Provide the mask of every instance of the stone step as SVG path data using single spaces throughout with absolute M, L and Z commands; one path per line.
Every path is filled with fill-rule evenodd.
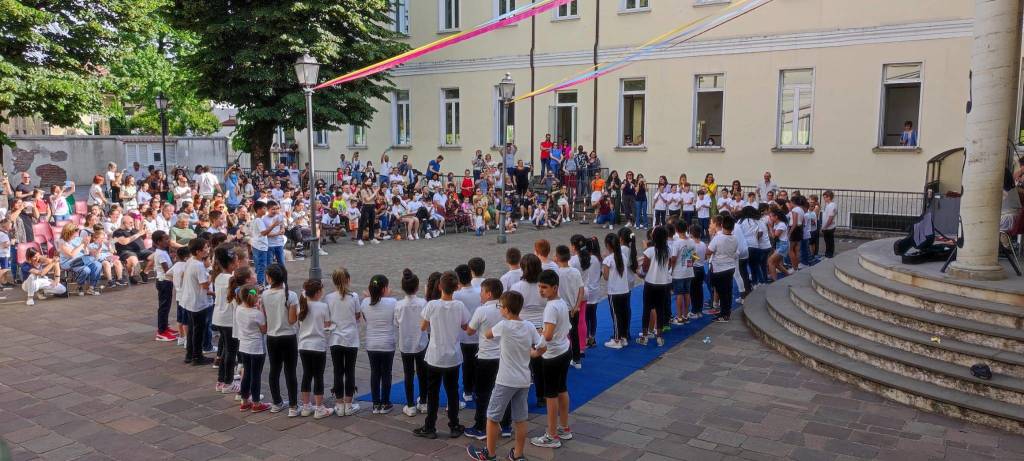
M 886 278 L 866 269 L 862 264 L 863 260 L 854 252 L 849 252 L 833 259 L 837 269 L 837 277 L 845 283 L 860 291 L 911 307 L 1010 328 L 1021 329 L 1024 325 L 1024 308 L 991 301 L 974 299 L 953 294 L 938 292 L 928 289 L 910 285 Z
M 812 369 L 857 386 L 862 389 L 913 407 L 999 428 L 1013 433 L 1024 434 L 1024 408 L 910 378 L 855 360 L 812 343 L 789 331 L 771 317 L 765 296 L 766 290 L 756 290 L 745 302 L 743 314 L 744 321 L 760 339 L 788 357 Z
M 855 289 L 839 280 L 840 274 L 830 262 L 826 262 L 821 269 L 811 271 L 812 285 L 818 293 L 831 302 L 865 316 L 884 321 L 891 324 L 942 338 L 955 338 L 960 341 L 980 346 L 1016 353 L 1024 353 L 1024 332 L 1018 329 L 995 325 L 957 316 L 938 313 L 920 308 L 908 306 Z
M 791 286 L 789 296 L 796 306 L 812 317 L 842 331 L 854 334 L 864 339 L 912 353 L 929 357 L 933 357 L 968 368 L 977 363 L 986 363 L 993 372 L 1024 379 L 1024 356 L 1014 353 L 971 344 L 949 338 L 939 338 L 935 342 L 932 335 L 896 325 L 862 315 L 838 305 L 824 298 L 812 287 L 801 284 Z
M 968 367 L 953 364 L 934 358 L 916 354 L 871 341 L 831 326 L 809 315 L 794 303 L 789 294 L 789 287 L 784 285 L 767 290 L 766 295 L 770 315 L 780 324 L 792 333 L 812 343 L 850 358 L 910 378 L 927 382 L 951 389 L 1016 405 L 1024 405 L 1024 380 L 1000 374 L 987 381 L 972 377 Z M 807 283 L 806 278 L 792 281 L 796 286 Z

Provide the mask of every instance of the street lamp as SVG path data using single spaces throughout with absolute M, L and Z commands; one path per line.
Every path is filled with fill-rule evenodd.
M 168 128 L 166 115 L 166 111 L 169 102 L 162 91 L 158 93 L 158 94 L 155 100 L 156 107 L 159 111 L 160 115 L 162 147 L 162 156 L 164 176 L 165 181 L 169 179 L 167 169 L 166 139 Z
M 499 140 L 505 141 L 504 145 L 505 150 L 511 148 L 511 139 L 508 139 L 508 130 L 506 121 L 510 104 L 515 94 L 515 83 L 512 79 L 510 73 L 506 73 L 503 79 L 499 82 L 498 87 L 499 97 L 502 103 L 502 108 L 500 116 L 501 121 L 500 125 Z M 499 223 L 500 230 L 497 239 L 498 244 L 507 244 L 506 222 L 507 216 L 506 201 L 506 197 L 508 189 L 508 181 L 505 177 L 510 166 L 508 165 L 502 165 L 504 169 L 502 173 L 502 193 L 500 198 Z
M 307 120 L 307 147 L 309 156 L 308 169 L 308 184 L 310 196 L 309 217 L 312 234 L 309 244 L 311 262 L 309 270 L 309 279 L 322 280 L 322 271 L 320 265 L 320 241 L 318 228 L 319 224 L 316 218 L 315 161 L 313 150 L 314 139 L 313 128 L 313 116 L 312 103 L 313 87 L 318 83 L 318 74 L 320 63 L 306 52 L 296 60 L 294 66 L 298 82 L 303 89 L 305 100 Z

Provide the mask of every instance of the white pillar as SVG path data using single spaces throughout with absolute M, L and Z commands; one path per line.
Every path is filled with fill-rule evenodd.
M 961 214 L 965 244 L 958 252 L 957 259 L 950 267 L 950 274 L 959 278 L 983 280 L 1005 279 L 1006 275 L 998 260 L 998 226 L 1009 129 L 1013 123 L 1020 65 L 1021 27 L 1020 0 L 975 0 L 975 16 L 971 64 L 973 75 L 973 107 L 967 117 L 966 138 L 967 157 L 963 178 L 964 193 L 961 203 Z

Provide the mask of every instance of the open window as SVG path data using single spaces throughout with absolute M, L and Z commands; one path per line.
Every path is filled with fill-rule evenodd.
M 578 99 L 578 93 L 575 91 L 562 91 L 555 94 L 555 104 L 549 108 L 549 131 L 553 136 L 553 141 L 561 142 L 563 140 L 568 140 L 571 145 L 577 145 L 577 135 L 578 113 L 577 107 Z
M 723 126 L 725 79 L 724 74 L 705 74 L 695 76 L 694 115 L 694 124 L 693 129 L 694 137 L 692 146 L 698 148 L 717 148 L 724 145 Z
M 886 64 L 883 69 L 883 79 L 881 109 L 880 146 L 887 147 L 904 147 L 913 148 L 919 145 L 921 97 L 922 81 L 922 63 L 904 63 L 902 64 Z
M 646 79 L 621 79 L 620 130 L 619 147 L 636 147 L 645 146 L 645 117 L 646 95 Z

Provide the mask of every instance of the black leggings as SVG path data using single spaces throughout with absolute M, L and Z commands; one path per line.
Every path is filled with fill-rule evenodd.
M 370 240 L 375 238 L 374 229 L 376 221 L 375 212 L 375 205 L 367 205 L 365 204 L 360 206 L 360 215 L 358 223 L 357 240 Z M 364 230 L 368 230 L 367 237 L 363 237 Z
M 476 378 L 476 355 L 479 349 L 479 345 L 474 343 L 461 343 L 460 345 L 463 357 L 462 374 L 463 393 L 470 396 L 474 395 Z
M 730 318 L 733 299 L 733 278 L 735 269 L 730 269 L 716 273 L 712 273 L 711 278 L 711 282 L 714 289 L 718 294 L 720 305 L 720 313 L 718 317 L 726 319 Z
M 739 261 L 738 270 L 740 270 L 740 273 L 743 284 L 742 288 L 744 295 L 749 294 L 752 289 L 750 274 L 750 259 L 748 258 L 746 259 L 740 259 Z
M 643 293 L 643 312 L 642 319 L 643 333 L 653 329 L 659 337 L 661 335 L 661 328 L 663 325 L 665 310 L 669 307 L 671 288 L 671 284 L 654 284 L 645 282 Z M 655 310 L 657 325 L 650 325 L 650 310 Z
M 297 405 L 298 401 L 297 391 L 298 393 L 297 367 L 298 351 L 297 338 L 294 334 L 285 336 L 267 336 L 267 345 L 269 361 L 269 385 L 274 405 L 279 405 L 283 403 L 280 390 L 280 376 L 283 368 L 288 395 L 288 401 L 291 406 Z
M 612 310 L 614 324 L 613 332 L 614 339 L 629 339 L 629 334 L 631 313 L 630 298 L 630 293 L 616 294 L 609 295 L 609 304 Z
M 222 345 L 220 351 L 222 359 L 218 368 L 218 382 L 225 384 L 232 384 L 234 380 L 234 372 L 238 353 L 239 341 L 232 336 L 233 332 L 233 327 L 217 326 L 217 330 L 219 331 Z
M 426 373 L 425 350 L 418 353 L 402 353 L 401 356 L 403 365 L 404 379 L 404 387 L 407 405 L 412 406 L 426 403 Z M 414 395 L 415 389 L 413 380 L 417 380 L 419 385 L 419 391 L 418 400 Z
M 241 382 L 240 395 L 244 401 L 251 398 L 253 402 L 260 402 L 261 398 L 261 379 L 265 358 L 265 354 L 255 354 L 239 353 L 244 370 Z
M 597 311 L 596 313 L 597 304 L 586 304 L 586 312 L 585 314 L 587 326 L 587 336 L 590 338 L 596 338 L 597 318 Z
M 570 329 L 569 336 L 571 355 L 571 360 L 579 363 L 581 359 L 581 346 L 579 336 L 579 318 L 580 312 L 578 311 L 574 313 L 570 313 Z
M 691 280 L 690 292 L 691 300 L 691 313 L 696 314 L 701 314 L 703 308 L 704 298 L 704 294 L 705 272 L 703 267 L 694 267 L 694 276 Z
M 301 392 L 308 393 L 312 390 L 314 395 L 321 396 L 324 394 L 324 375 L 326 364 L 326 351 L 299 350 L 299 356 L 302 364 L 303 372 L 300 388 Z
M 394 358 L 394 351 L 367 351 L 367 355 L 369 359 L 370 371 L 370 383 L 372 399 L 374 405 L 386 405 L 390 404 L 392 366 Z
M 344 397 L 352 397 L 356 391 L 355 380 L 355 365 L 358 347 L 337 346 L 331 346 L 331 354 L 333 369 L 333 387 L 332 391 L 336 399 L 340 399 Z

